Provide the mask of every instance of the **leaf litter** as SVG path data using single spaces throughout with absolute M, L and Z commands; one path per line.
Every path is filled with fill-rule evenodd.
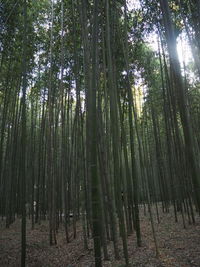
M 156 258 L 155 247 L 153 239 L 149 217 L 144 215 L 141 209 L 141 221 L 142 247 L 137 248 L 135 232 L 127 238 L 130 262 L 130 266 L 137 267 L 200 267 L 200 218 L 196 216 L 196 224 L 186 224 L 186 229 L 184 229 L 181 219 L 181 215 L 179 215 L 178 222 L 175 222 L 172 210 L 168 213 L 160 213 L 161 222 L 158 224 L 154 219 L 157 239 L 159 247 L 159 258 Z M 64 227 L 61 224 L 57 234 L 57 245 L 53 246 L 49 245 L 49 236 L 48 221 L 43 221 L 36 225 L 34 230 L 31 229 L 31 221 L 27 218 L 27 267 L 94 267 L 93 248 L 93 243 L 92 238 L 88 238 L 88 250 L 84 249 L 81 223 L 77 223 L 77 238 L 73 239 L 71 235 L 70 243 L 66 243 Z M 20 244 L 21 237 L 20 233 L 21 225 L 21 220 L 17 219 L 7 230 L 5 227 L 5 220 L 0 220 L 0 267 L 20 267 L 20 253 L 21 249 Z M 122 242 L 119 239 L 120 256 L 121 260 L 115 260 L 114 255 L 112 242 L 108 242 L 108 246 L 109 260 L 103 262 L 103 267 L 125 267 L 123 256 Z M 72 230 L 72 225 L 70 229 Z

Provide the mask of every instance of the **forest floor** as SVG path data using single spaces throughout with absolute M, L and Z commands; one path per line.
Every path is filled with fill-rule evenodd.
M 178 223 L 175 223 L 172 208 L 170 213 L 160 213 L 161 223 L 154 222 L 159 246 L 160 255 L 158 259 L 155 256 L 155 248 L 152 234 L 150 221 L 147 215 L 145 217 L 141 209 L 141 221 L 142 243 L 142 247 L 138 248 L 136 244 L 136 239 L 135 234 L 128 237 L 128 243 L 130 262 L 130 266 L 155 267 L 184 267 L 193 266 L 200 267 L 200 219 L 197 214 L 195 224 L 187 224 L 184 230 L 180 214 Z M 31 222 L 27 219 L 27 267 L 93 267 L 94 263 L 92 245 L 92 238 L 89 242 L 89 250 L 84 250 L 83 245 L 83 238 L 81 232 L 81 226 L 77 224 L 77 237 L 74 241 L 71 235 L 71 241 L 68 245 L 65 240 L 64 228 L 59 229 L 56 246 L 49 246 L 48 229 L 48 222 L 43 222 L 39 225 L 35 225 L 35 229 L 31 231 Z M 20 219 L 17 219 L 10 227 L 9 229 L 5 229 L 4 221 L 0 221 L 0 267 L 16 266 L 20 266 Z M 107 244 L 110 257 L 110 261 L 103 261 L 103 267 L 125 267 L 122 251 L 122 245 L 120 242 L 121 260 L 117 261 L 114 259 L 112 242 Z

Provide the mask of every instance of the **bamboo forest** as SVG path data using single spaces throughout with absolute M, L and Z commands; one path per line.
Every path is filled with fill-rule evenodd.
M 200 266 L 200 0 L 9 0 L 0 0 L 0 266 L 43 267 L 146 267 L 179 267 Z

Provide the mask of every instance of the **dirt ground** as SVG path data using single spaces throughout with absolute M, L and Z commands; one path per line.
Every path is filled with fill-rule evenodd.
M 159 225 L 156 221 L 155 226 L 159 248 L 160 255 L 158 259 L 155 256 L 155 248 L 152 235 L 150 219 L 141 212 L 142 247 L 138 248 L 136 244 L 136 239 L 135 234 L 128 237 L 128 243 L 130 262 L 130 266 L 155 267 L 186 267 L 193 266 L 200 267 L 200 219 L 198 215 L 196 217 L 196 224 L 186 225 L 186 229 L 183 228 L 182 220 L 180 214 L 178 223 L 174 223 L 174 217 L 171 208 L 171 213 L 165 214 L 160 214 L 161 221 Z M 55 246 L 49 246 L 48 231 L 48 222 L 42 222 L 41 225 L 36 225 L 34 230 L 31 230 L 31 224 L 29 219 L 27 222 L 27 267 L 90 267 L 94 266 L 93 252 L 92 247 L 92 240 L 89 240 L 89 250 L 84 250 L 83 245 L 83 239 L 80 224 L 77 229 L 77 237 L 74 241 L 71 235 L 71 241 L 68 245 L 65 240 L 64 228 L 59 229 L 57 237 L 58 244 Z M 0 221 L 0 267 L 15 266 L 20 266 L 20 219 L 17 219 L 10 227 L 9 229 L 5 229 L 4 221 Z M 122 245 L 120 245 L 121 260 L 117 261 L 114 259 L 112 242 L 107 244 L 110 257 L 110 261 L 103 261 L 103 267 L 125 267 L 122 251 Z

